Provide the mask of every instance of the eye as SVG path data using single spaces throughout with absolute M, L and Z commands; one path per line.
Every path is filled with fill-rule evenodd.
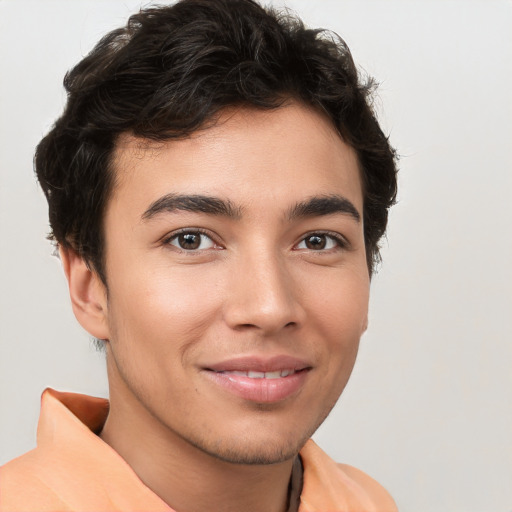
M 216 245 L 212 239 L 207 235 L 199 231 L 187 230 L 189 231 L 183 231 L 170 237 L 166 241 L 168 244 L 176 247 L 182 250 L 189 251 L 196 251 L 210 249 Z
M 328 250 L 330 249 L 344 247 L 345 245 L 344 241 L 338 236 L 331 235 L 323 233 L 314 233 L 308 235 L 299 242 L 296 249 L 304 249 L 316 251 Z

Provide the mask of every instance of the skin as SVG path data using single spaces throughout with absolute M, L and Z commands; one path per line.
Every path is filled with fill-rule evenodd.
M 332 409 L 346 384 L 354 364 L 360 338 L 367 325 L 369 281 L 363 234 L 363 222 L 347 211 L 319 212 L 293 216 L 294 207 L 315 197 L 338 196 L 349 202 L 362 217 L 363 198 L 356 153 L 340 139 L 329 121 L 318 112 L 295 102 L 270 112 L 245 108 L 223 112 L 216 125 L 183 140 L 155 144 L 127 134 L 120 138 L 115 155 L 116 185 L 104 216 L 107 288 L 72 250 L 61 251 L 76 317 L 93 336 L 106 340 L 111 410 L 101 436 L 128 462 L 143 481 L 177 511 L 286 510 L 288 482 L 294 457 Z M 208 367 L 234 357 L 249 356 L 263 359 L 281 355 L 297 357 L 308 364 L 298 389 L 281 400 L 266 402 L 250 401 L 216 384 Z M 210 196 L 230 203 L 233 216 L 178 209 L 158 209 L 158 201 L 170 194 Z M 201 240 L 197 249 L 183 248 L 183 240 Z M 177 237 L 177 231 L 186 229 L 190 238 Z

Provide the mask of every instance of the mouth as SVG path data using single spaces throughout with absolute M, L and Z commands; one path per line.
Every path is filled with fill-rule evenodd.
M 243 357 L 217 363 L 204 368 L 205 375 L 225 392 L 251 402 L 264 403 L 280 402 L 290 398 L 299 393 L 305 384 L 312 366 L 305 361 L 289 356 L 280 356 L 267 359 L 255 357 Z
M 287 377 L 294 374 L 298 371 L 302 371 L 304 370 L 286 369 L 281 370 L 271 371 L 266 372 L 256 371 L 225 371 L 217 372 L 228 375 L 243 376 L 253 379 L 277 379 Z

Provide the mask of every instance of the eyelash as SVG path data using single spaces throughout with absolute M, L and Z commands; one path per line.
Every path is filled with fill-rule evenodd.
M 199 228 L 184 228 L 170 234 L 170 235 L 163 239 L 163 243 L 167 245 L 171 245 L 177 249 L 183 252 L 192 254 L 201 252 L 208 249 L 186 249 L 172 244 L 171 242 L 176 239 L 181 235 L 185 235 L 187 234 L 194 235 L 198 235 L 206 237 L 216 246 L 220 246 L 215 240 L 211 233 L 203 229 Z
M 319 237 L 324 237 L 333 241 L 336 247 L 323 248 L 319 249 L 305 248 L 307 250 L 318 253 L 325 252 L 330 252 L 337 249 L 339 250 L 348 249 L 350 246 L 346 238 L 339 234 L 339 233 L 327 231 L 320 231 L 316 232 L 311 232 L 304 235 L 299 242 L 294 245 L 294 250 L 303 250 L 301 249 L 296 249 L 297 246 L 316 236 Z M 170 245 L 183 252 L 191 254 L 197 253 L 214 248 L 213 246 L 206 249 L 186 249 L 173 244 L 171 242 L 177 239 L 180 235 L 184 235 L 188 234 L 193 235 L 198 235 L 206 237 L 215 245 L 220 246 L 215 240 L 211 233 L 201 228 L 183 228 L 171 234 L 162 240 L 165 245 Z
M 324 231 L 317 231 L 308 233 L 301 238 L 298 244 L 294 245 L 296 246 L 302 243 L 306 243 L 306 240 L 316 236 L 329 238 L 333 241 L 336 246 L 331 248 L 325 249 L 309 249 L 310 251 L 319 253 L 324 252 L 329 252 L 333 250 L 345 250 L 350 247 L 349 243 L 345 237 L 336 232 Z

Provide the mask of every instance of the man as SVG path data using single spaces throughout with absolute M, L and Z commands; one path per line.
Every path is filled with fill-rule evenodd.
M 395 157 L 368 104 L 369 86 L 360 83 L 349 50 L 340 39 L 304 28 L 298 20 L 265 10 L 250 0 L 184 0 L 170 7 L 149 8 L 131 17 L 126 27 L 109 33 L 65 78 L 69 101 L 62 116 L 38 146 L 35 160 L 37 176 L 48 200 L 52 235 L 59 247 L 75 315 L 83 327 L 105 347 L 111 401 L 47 390 L 43 395 L 37 448 L 0 469 L 0 510 L 287 511 L 394 511 L 394 501 L 380 485 L 353 467 L 336 464 L 309 439 L 331 410 L 348 380 L 367 321 L 369 281 L 396 192 Z

